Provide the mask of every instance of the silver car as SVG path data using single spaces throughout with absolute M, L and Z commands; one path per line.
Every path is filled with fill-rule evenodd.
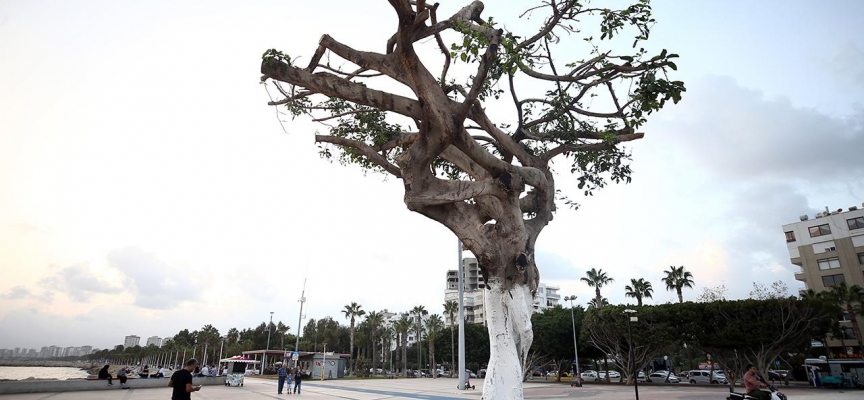
M 688 379 L 691 384 L 727 384 L 728 382 L 725 376 L 721 371 L 714 371 L 712 376 L 712 371 L 708 370 L 694 370 L 689 372 Z

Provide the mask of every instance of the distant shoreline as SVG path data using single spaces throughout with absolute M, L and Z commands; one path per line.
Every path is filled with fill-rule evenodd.
M 5 366 L 16 367 L 20 366 L 27 367 L 66 367 L 79 368 L 87 370 L 90 370 L 95 367 L 102 367 L 96 363 L 85 361 L 67 361 L 45 360 L 30 360 L 8 359 L 0 359 L 0 366 Z

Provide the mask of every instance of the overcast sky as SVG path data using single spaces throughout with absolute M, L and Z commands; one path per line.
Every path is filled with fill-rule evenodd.
M 251 327 L 273 315 L 296 331 L 300 292 L 306 278 L 307 318 L 331 316 L 345 323 L 338 310 L 354 300 L 368 310 L 405 311 L 418 304 L 440 314 L 446 270 L 457 267 L 456 238 L 441 225 L 405 209 L 401 182 L 320 160 L 312 137 L 318 126 L 301 119 L 281 125 L 259 80 L 260 54 L 273 47 L 308 60 L 324 32 L 358 49 L 381 51 L 396 22 L 386 1 L 271 1 L 222 2 L 114 1 L 63 2 L 5 0 L 0 5 L 0 347 L 79 346 L 109 347 L 122 343 L 124 335 L 165 336 L 211 324 L 222 330 Z M 581 199 L 572 178 L 558 177 L 558 187 L 582 203 L 578 212 L 562 208 L 537 242 L 541 280 L 587 302 L 594 291 L 578 280 L 591 267 L 602 268 L 617 281 L 603 291 L 613 303 L 625 301 L 623 286 L 632 278 L 647 278 L 656 288 L 653 304 L 672 301 L 675 295 L 661 287 L 662 270 L 681 264 L 694 273 L 697 288 L 685 291 L 685 299 L 695 299 L 702 289 L 725 283 L 731 298 L 747 297 L 753 282 L 785 281 L 792 290 L 803 287 L 794 280 L 781 226 L 822 209 L 860 205 L 864 197 L 864 9 L 861 1 L 655 1 L 651 50 L 666 48 L 681 55 L 677 78 L 688 84 L 683 102 L 652 116 L 644 139 L 633 143 L 633 184 L 610 187 Z M 485 12 L 524 36 L 538 20 L 516 21 L 515 16 L 534 2 L 488 2 Z M 467 3 L 443 0 L 441 15 L 449 15 Z

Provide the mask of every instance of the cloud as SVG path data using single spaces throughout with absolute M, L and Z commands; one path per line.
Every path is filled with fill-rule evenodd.
M 549 281 L 568 280 L 573 280 L 579 278 L 581 271 L 567 259 L 555 253 L 538 249 L 535 256 L 536 263 L 540 272 L 540 281 L 544 283 L 552 283 Z
M 65 293 L 74 301 L 87 302 L 93 294 L 117 294 L 123 291 L 122 287 L 112 285 L 101 278 L 99 274 L 93 272 L 84 264 L 77 264 L 65 268 L 40 280 L 39 284 L 47 289 Z
M 864 49 L 851 41 L 847 41 L 839 47 L 835 54 L 831 59 L 830 63 L 824 63 L 828 70 L 831 71 L 837 80 L 842 85 L 852 85 L 860 88 L 864 88 Z
M 167 309 L 179 302 L 197 300 L 201 292 L 201 288 L 208 285 L 207 274 L 196 277 L 182 268 L 170 266 L 155 254 L 135 247 L 130 247 L 109 252 L 107 258 L 108 264 L 122 272 L 125 276 L 124 284 L 135 296 L 134 304 L 144 308 L 155 309 Z
M 700 163 L 723 179 L 749 181 L 757 179 L 818 182 L 851 180 L 860 182 L 864 172 L 864 165 L 861 161 L 861 150 L 864 146 L 864 109 L 856 109 L 854 114 L 843 118 L 830 116 L 811 109 L 793 107 L 787 98 L 766 99 L 761 92 L 741 87 L 730 77 L 712 77 L 694 82 L 688 87 L 687 100 L 670 110 L 674 123 L 661 122 L 662 130 L 675 132 L 682 146 L 689 154 L 698 155 Z
M 0 295 L 2 298 L 11 300 L 28 298 L 28 297 L 32 296 L 32 292 L 28 289 L 23 286 L 19 285 L 12 288 L 7 292 Z
M 722 259 L 704 258 L 702 271 L 697 276 L 699 285 L 712 286 L 723 280 L 729 282 L 730 298 L 746 297 L 752 281 L 767 282 L 782 280 L 791 288 L 799 288 L 802 284 L 794 280 L 794 269 L 782 236 L 781 226 L 798 220 L 799 215 L 812 214 L 824 204 L 834 208 L 856 204 L 864 193 L 864 167 L 860 153 L 864 146 L 864 109 L 856 109 L 852 115 L 836 117 L 810 109 L 794 107 L 787 99 L 767 99 L 760 92 L 742 87 L 729 77 L 712 77 L 690 83 L 687 99 L 653 126 L 653 130 L 664 132 L 675 157 L 689 158 L 693 170 L 676 172 L 678 179 L 709 182 L 704 192 L 690 191 L 686 199 L 688 209 L 705 209 L 705 219 L 689 222 L 690 226 L 719 232 L 715 236 L 723 255 Z M 692 260 L 696 266 L 702 257 Z

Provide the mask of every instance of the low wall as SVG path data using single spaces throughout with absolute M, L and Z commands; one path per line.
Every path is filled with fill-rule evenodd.
M 45 392 L 58 392 L 81 391 L 104 390 L 120 390 L 121 386 L 118 379 L 113 379 L 113 386 L 109 386 L 106 380 L 85 380 L 81 379 L 69 380 L 38 380 L 6 381 L 0 382 L 0 394 L 38 393 Z M 167 388 L 169 378 L 151 378 L 147 379 L 137 378 L 137 379 L 127 379 L 127 386 L 131 388 Z M 213 377 L 199 378 L 193 378 L 193 385 L 202 385 L 206 386 L 215 385 L 224 385 L 224 378 L 218 377 Z

